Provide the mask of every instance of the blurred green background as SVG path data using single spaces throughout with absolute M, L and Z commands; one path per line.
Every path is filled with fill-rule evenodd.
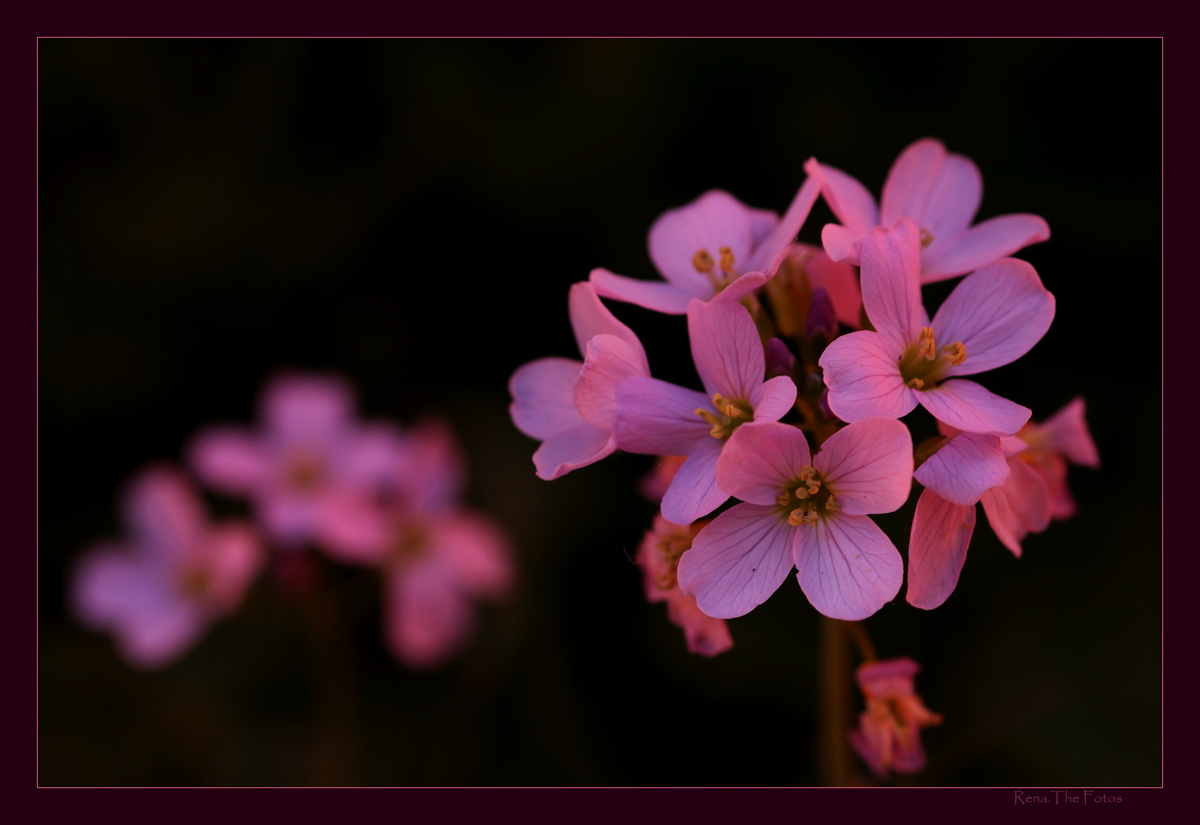
M 1070 472 L 1081 515 L 1028 539 L 1019 562 L 980 523 L 957 592 L 933 613 L 895 601 L 866 622 L 882 657 L 911 656 L 923 663 L 917 690 L 947 721 L 924 735 L 931 766 L 906 784 L 1153 787 L 1161 783 L 1160 583 L 1161 365 L 1161 42 L 1132 40 L 266 40 L 43 40 L 39 42 L 39 783 L 43 785 L 293 785 L 320 782 L 402 785 L 810 785 L 820 781 L 815 753 L 818 619 L 792 578 L 764 606 L 730 624 L 736 647 L 712 661 L 690 655 L 662 605 L 645 604 L 632 556 L 656 509 L 635 490 L 650 458 L 620 454 L 550 483 L 535 478 L 530 457 L 537 444 L 510 425 L 506 381 L 517 366 L 538 356 L 577 356 L 566 313 L 566 290 L 595 267 L 655 278 L 644 240 L 655 216 L 718 187 L 757 207 L 783 211 L 801 182 L 809 155 L 853 174 L 877 194 L 895 156 L 914 139 L 933 135 L 980 165 L 985 185 L 980 217 L 1031 211 L 1048 219 L 1052 240 L 1021 251 L 1059 301 L 1053 328 L 1025 359 L 986 376 L 986 386 L 1047 416 L 1082 394 L 1104 467 Z M 188 436 L 212 421 L 251 421 L 262 380 L 283 366 L 341 372 L 358 387 L 363 414 L 409 423 L 426 411 L 448 416 L 467 448 L 472 469 L 470 502 L 503 523 L 517 545 L 520 585 L 508 603 L 487 609 L 482 632 L 465 657 L 433 674 L 406 671 L 383 648 L 377 583 L 367 571 L 326 567 L 337 593 L 352 707 L 325 708 L 299 604 L 264 578 L 236 617 L 220 623 L 178 664 L 148 675 L 125 667 L 107 638 L 78 629 L 65 614 L 68 565 L 90 544 L 121 532 L 114 505 L 119 484 L 151 460 L 178 460 Z M 683 319 L 612 305 L 645 340 L 656 376 L 687 383 L 692 375 Z M 905 548 L 913 500 L 881 521 Z M 822 203 L 800 236 L 814 243 L 829 213 Z M 219 516 L 245 513 L 240 502 L 208 498 Z

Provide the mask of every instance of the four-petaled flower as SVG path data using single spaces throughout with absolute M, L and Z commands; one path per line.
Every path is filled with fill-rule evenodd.
M 905 658 L 865 663 L 858 669 L 857 678 L 866 700 L 866 710 L 860 715 L 859 726 L 848 735 L 855 750 L 878 778 L 887 779 L 890 770 L 900 773 L 917 773 L 925 767 L 926 759 L 920 736 L 920 728 L 941 724 L 942 716 L 929 710 L 915 692 L 913 676 L 921 669 L 915 661 Z

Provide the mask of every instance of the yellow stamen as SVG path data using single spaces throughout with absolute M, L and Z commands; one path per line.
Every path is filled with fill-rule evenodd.
M 692 263 L 697 272 L 702 273 L 708 273 L 713 271 L 715 265 L 712 257 L 708 251 L 704 249 L 699 249 L 693 257 Z
M 919 378 L 912 378 L 908 383 L 907 381 L 907 386 L 912 389 L 918 390 L 922 389 L 924 385 L 924 381 Z
M 956 366 L 960 365 L 966 360 L 966 353 L 965 346 L 959 341 L 947 346 L 943 350 L 943 356 L 948 360 L 951 365 Z
M 720 260 L 719 264 L 721 271 L 728 275 L 734 274 L 735 257 L 731 248 L 727 246 L 722 246 L 719 250 Z
M 936 348 L 934 336 L 934 331 L 932 327 L 922 327 L 918 344 L 918 354 L 928 360 L 933 360 L 936 356 Z
M 920 244 L 922 248 L 928 247 L 935 239 L 934 235 L 927 229 L 922 228 L 920 231 Z

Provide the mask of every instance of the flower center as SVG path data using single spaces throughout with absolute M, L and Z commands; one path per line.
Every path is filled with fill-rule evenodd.
M 394 538 L 388 556 L 391 562 L 397 564 L 406 564 L 419 557 L 426 551 L 428 544 L 428 535 L 422 524 L 407 518 L 397 523 L 394 529 Z
M 677 569 L 679 560 L 683 553 L 691 547 L 692 541 L 692 535 L 685 533 L 674 533 L 666 535 L 661 535 L 658 542 L 657 548 L 662 560 L 662 569 L 654 581 L 655 586 L 662 591 L 669 591 L 677 585 Z
M 741 400 L 731 400 L 718 393 L 713 395 L 714 412 L 698 407 L 694 412 L 703 418 L 712 426 L 710 433 L 713 438 L 724 439 L 729 437 L 737 427 L 753 419 L 753 408 L 748 402 Z
M 935 239 L 935 237 L 928 229 L 922 228 L 919 233 L 920 245 L 923 249 L 929 246 Z
M 303 451 L 298 451 L 292 457 L 285 475 L 287 485 L 297 490 L 310 491 L 319 486 L 325 475 L 324 463 L 310 453 Z
M 188 598 L 195 599 L 202 599 L 206 594 L 209 588 L 210 578 L 206 570 L 199 567 L 190 566 L 181 571 L 176 581 L 176 585 L 179 593 Z
M 900 372 L 906 386 L 915 390 L 932 389 L 944 377 L 948 367 L 961 365 L 966 359 L 966 350 L 961 341 L 946 345 L 938 349 L 932 327 L 923 327 L 917 341 L 910 345 L 899 361 Z
M 717 294 L 740 276 L 735 268 L 736 258 L 731 247 L 727 246 L 721 246 L 718 251 L 719 258 L 716 262 L 707 249 L 702 248 L 696 251 L 692 260 L 692 265 L 698 273 L 703 274 L 708 278 Z
M 827 484 L 823 484 L 821 474 L 810 464 L 802 469 L 797 479 L 790 483 L 776 499 L 779 506 L 789 511 L 788 522 L 791 526 L 815 523 L 819 517 L 838 511 L 840 508 Z

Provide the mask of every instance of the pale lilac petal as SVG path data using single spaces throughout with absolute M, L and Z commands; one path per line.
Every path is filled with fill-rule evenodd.
M 159 465 L 140 472 L 123 490 L 120 506 L 123 519 L 139 548 L 145 553 L 167 559 L 180 559 L 200 538 L 205 528 L 206 514 L 203 504 L 185 475 L 169 466 Z
M 649 370 L 641 343 L 634 332 L 626 325 L 618 320 L 602 302 L 592 284 L 582 282 L 573 284 L 569 291 L 568 302 L 569 315 L 574 335 L 581 354 L 585 354 L 587 342 L 597 335 L 604 334 L 613 335 L 624 341 L 637 352 L 642 370 L 648 374 Z
M 932 322 L 936 342 L 939 347 L 955 342 L 962 342 L 967 356 L 961 365 L 949 367 L 948 375 L 971 375 L 1010 363 L 1029 351 L 1047 331 L 1055 315 L 1055 298 L 1044 287 L 1034 268 L 1025 261 L 1007 258 L 977 271 L 962 280 L 938 310 Z
M 639 280 L 616 274 L 604 269 L 595 269 L 590 273 L 589 282 L 601 297 L 628 302 L 644 308 L 668 314 L 685 314 L 688 303 L 693 299 L 708 300 L 713 296 L 713 285 L 705 278 L 701 277 L 690 281 L 683 286 L 667 282 Z
M 1009 435 L 1016 432 L 1029 420 L 1031 413 L 1029 409 L 992 393 L 977 383 L 963 379 L 953 379 L 939 384 L 936 388 L 915 393 L 917 399 L 935 418 L 963 431 L 997 435 Z
M 901 353 L 918 338 L 922 327 L 926 325 L 926 314 L 922 303 L 920 289 L 920 247 L 917 225 L 906 217 L 890 228 L 876 227 L 863 241 L 861 276 L 862 299 L 868 317 L 877 332 L 887 338 L 896 352 Z
M 805 171 L 820 181 L 821 195 L 842 225 L 855 237 L 863 235 L 880 223 L 878 207 L 873 196 L 860 182 L 836 168 L 818 163 L 813 157 L 805 163 Z M 831 250 L 829 254 L 836 260 L 840 260 Z
M 763 602 L 778 589 L 792 568 L 792 529 L 776 507 L 741 503 L 722 513 L 697 534 L 690 549 L 684 552 L 678 565 L 678 579 L 681 592 L 695 596 L 700 609 L 707 615 L 726 619 L 744 615 Z
M 943 498 L 930 488 L 925 490 L 918 500 L 910 535 L 908 582 L 906 600 L 916 607 L 928 610 L 940 606 L 954 590 L 960 575 L 976 522 L 976 509 L 974 504 L 964 505 L 955 504 Z
M 617 446 L 629 452 L 657 455 L 688 455 L 704 440 L 715 440 L 710 436 L 711 425 L 695 413 L 696 409 L 713 410 L 711 399 L 703 393 L 679 387 L 661 380 L 642 376 L 632 376 L 618 386 L 618 409 L 612 432 Z
M 774 504 L 789 482 L 797 478 L 801 470 L 811 463 L 811 453 L 805 434 L 798 428 L 777 422 L 745 423 L 735 431 L 726 444 L 717 466 L 717 479 L 720 487 L 731 495 L 744 501 L 761 505 Z
M 707 283 L 707 278 L 694 268 L 693 259 L 698 251 L 705 249 L 716 263 L 719 259 L 719 248 L 729 246 L 734 255 L 736 270 L 747 271 L 753 268 L 746 265 L 750 260 L 757 240 L 755 232 L 761 233 L 768 220 L 772 225 L 779 219 L 776 213 L 747 206 L 728 193 L 720 190 L 712 190 L 686 205 L 663 213 L 652 225 L 648 236 L 649 255 L 666 280 L 690 290 L 694 284 Z
M 773 219 L 771 233 L 764 239 L 758 242 L 753 253 L 746 264 L 739 266 L 740 271 L 764 270 L 773 258 L 782 250 L 794 241 L 807 218 L 820 192 L 820 179 L 808 175 L 781 219 L 776 223 Z
M 575 406 L 588 423 L 610 431 L 616 418 L 617 402 L 617 389 L 621 382 L 632 375 L 648 376 L 644 353 L 627 342 L 613 335 L 602 334 L 594 337 L 587 343 L 585 361 L 572 387 Z
M 546 480 L 553 480 L 571 471 L 598 461 L 616 450 L 617 446 L 609 431 L 584 423 L 546 439 L 533 456 L 537 476 Z
M 904 504 L 910 492 L 913 472 L 913 446 L 908 427 L 892 418 L 868 418 L 849 425 L 828 438 L 814 458 L 813 466 L 818 470 L 843 513 L 853 515 L 892 512 Z
M 437 556 L 455 582 L 460 592 L 479 598 L 496 598 L 504 594 L 511 586 L 514 577 L 512 563 L 512 549 L 505 533 L 490 519 L 469 511 L 462 511 L 437 521 L 431 532 L 428 551 Z
M 795 382 L 790 376 L 785 375 L 772 378 L 762 383 L 751 392 L 748 400 L 753 407 L 754 421 L 777 421 L 791 410 L 796 400 L 797 390 Z
M 738 303 L 719 301 L 706 303 L 694 300 L 688 307 L 688 328 L 693 360 L 708 394 L 720 393 L 728 398 L 748 400 L 752 392 L 763 380 L 765 372 L 765 360 L 761 339 L 749 311 Z
M 700 442 L 692 451 L 685 462 L 680 466 L 663 496 L 661 511 L 664 518 L 677 524 L 686 525 L 710 513 L 729 498 L 729 494 L 718 485 L 716 478 L 717 463 L 722 452 L 722 441 L 710 437 L 706 442 Z
M 474 630 L 475 607 L 438 572 L 418 565 L 387 577 L 387 606 L 385 610 L 386 637 L 393 654 L 411 668 L 424 669 L 439 666 L 462 650 Z
M 220 492 L 235 495 L 245 495 L 254 490 L 268 478 L 271 468 L 268 457 L 258 438 L 243 428 L 225 427 L 208 428 L 199 433 L 192 441 L 187 450 L 187 463 L 204 484 Z
M 583 365 L 581 361 L 552 356 L 527 363 L 517 369 L 509 380 L 509 392 L 514 399 L 509 408 L 514 423 L 525 435 L 543 440 L 575 428 L 584 423 L 572 399 L 572 387 Z
M 920 483 L 952 503 L 965 506 L 975 504 L 986 489 L 1003 484 L 1009 475 L 1009 467 L 997 436 L 971 433 L 963 433 L 950 439 L 919 467 L 913 474 Z
M 1044 438 L 1044 448 L 1065 455 L 1067 459 L 1076 464 L 1098 469 L 1100 463 L 1099 454 L 1086 422 L 1086 405 L 1083 398 L 1077 397 L 1039 426 Z
M 899 354 L 887 339 L 873 331 L 857 331 L 838 337 L 824 351 L 819 360 L 829 392 L 827 399 L 829 407 L 838 418 L 851 422 L 870 417 L 900 418 L 913 410 L 917 403 L 916 393 L 905 385 L 899 369 Z
M 324 442 L 343 429 L 349 423 L 355 403 L 354 394 L 348 383 L 336 376 L 317 376 L 301 374 L 283 374 L 273 379 L 266 387 L 261 398 L 260 417 L 268 437 L 279 444 Z
M 798 528 L 793 558 L 798 570 L 797 578 L 804 593 L 818 611 L 832 619 L 861 620 L 873 614 L 897 595 L 903 579 L 903 564 L 899 553 L 884 532 L 869 517 L 837 513 L 823 516 L 816 523 Z
M 989 523 L 1000 541 L 1016 556 L 1021 556 L 1021 542 L 1027 534 L 1041 532 L 1048 526 L 1051 514 L 1051 498 L 1044 479 L 1026 463 L 1016 458 L 1010 458 L 1010 477 L 1004 485 L 990 489 L 983 494 L 981 501 Z
M 1046 240 L 1051 236 L 1046 220 L 1036 215 L 1020 213 L 995 217 L 946 238 L 937 238 L 922 252 L 922 283 L 931 283 L 973 271 L 1013 254 L 1028 245 Z
M 933 139 L 924 139 L 909 146 L 897 159 L 884 186 L 881 201 L 881 222 L 888 225 L 904 217 L 909 217 L 936 239 L 954 235 L 967 227 L 978 210 L 982 194 L 982 178 L 975 164 L 962 155 L 948 154 L 941 143 Z

